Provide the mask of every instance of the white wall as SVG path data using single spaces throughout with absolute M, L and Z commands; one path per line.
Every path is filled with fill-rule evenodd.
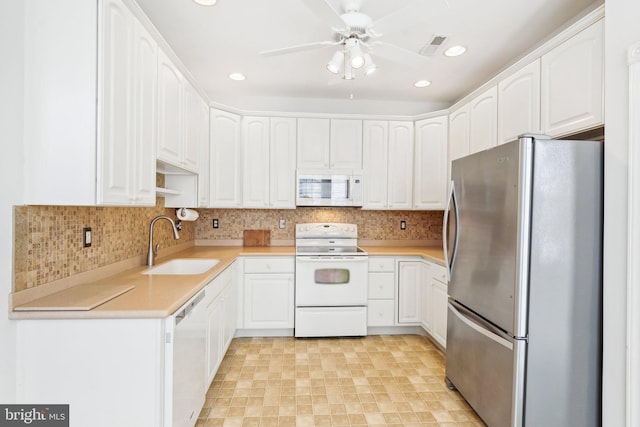
M 640 41 L 640 28 L 637 17 L 640 16 L 640 3 L 636 0 L 606 0 L 605 57 L 605 113 L 605 210 L 604 263 L 604 359 L 603 386 L 603 427 L 625 426 L 626 400 L 626 269 L 627 221 L 628 113 L 628 77 L 627 48 L 632 44 Z
M 23 155 L 22 147 L 23 99 L 23 82 L 22 51 L 24 6 L 22 1 L 0 1 L 0 55 L 2 63 L 0 67 L 0 92 L 3 96 L 0 100 L 0 132 L 2 154 L 0 156 L 0 180 L 3 184 L 0 199 L 0 223 L 5 231 L 0 234 L 0 402 L 10 403 L 15 401 L 15 374 L 16 368 L 15 345 L 16 341 L 14 324 L 7 319 L 8 295 L 12 291 L 13 271 L 13 205 L 20 203 L 22 197 Z

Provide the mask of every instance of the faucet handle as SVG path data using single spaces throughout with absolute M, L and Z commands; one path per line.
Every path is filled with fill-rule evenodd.
M 154 257 L 157 256 L 160 245 L 160 243 L 157 243 L 154 248 L 153 255 L 154 253 Z

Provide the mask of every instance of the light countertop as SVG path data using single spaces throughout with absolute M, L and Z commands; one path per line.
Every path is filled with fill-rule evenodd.
M 214 258 L 219 260 L 218 264 L 202 274 L 186 275 L 149 275 L 141 274 L 150 267 L 143 266 L 132 268 L 117 274 L 77 286 L 101 288 L 110 287 L 134 287 L 128 291 L 90 310 L 48 311 L 10 311 L 9 316 L 13 319 L 64 319 L 117 318 L 163 318 L 172 314 L 201 289 L 241 256 L 295 256 L 295 246 L 244 247 L 240 246 L 195 246 L 156 261 L 156 265 L 175 258 Z M 442 249 L 437 247 L 373 246 L 363 246 L 370 256 L 417 256 L 439 264 L 444 265 Z M 68 292 L 70 296 L 74 294 L 68 289 L 60 292 Z

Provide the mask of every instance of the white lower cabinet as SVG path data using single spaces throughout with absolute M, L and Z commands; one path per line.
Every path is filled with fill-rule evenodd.
M 419 325 L 421 320 L 421 307 L 422 303 L 421 292 L 421 286 L 423 274 L 422 271 L 422 260 L 415 260 L 401 259 L 397 261 L 398 269 L 398 324 L 405 325 Z
M 386 326 L 393 326 L 395 319 L 395 259 L 392 257 L 369 257 L 368 278 L 368 305 L 367 316 L 368 314 L 367 326 L 371 327 Z
M 294 312 L 295 308 L 294 293 L 294 257 L 288 256 L 286 257 L 265 257 L 247 258 L 243 260 L 244 265 L 243 284 L 243 329 L 289 329 L 294 327 Z
M 446 348 L 447 318 L 447 303 L 448 299 L 447 272 L 445 267 L 431 262 L 424 261 L 424 274 L 422 302 L 422 326 L 431 336 L 431 337 L 443 347 Z

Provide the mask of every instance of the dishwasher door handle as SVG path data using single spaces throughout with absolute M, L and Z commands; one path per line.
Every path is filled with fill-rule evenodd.
M 177 325 L 188 316 L 188 315 L 195 307 L 205 296 L 205 290 L 203 290 L 185 307 L 179 312 L 175 316 L 175 325 Z

